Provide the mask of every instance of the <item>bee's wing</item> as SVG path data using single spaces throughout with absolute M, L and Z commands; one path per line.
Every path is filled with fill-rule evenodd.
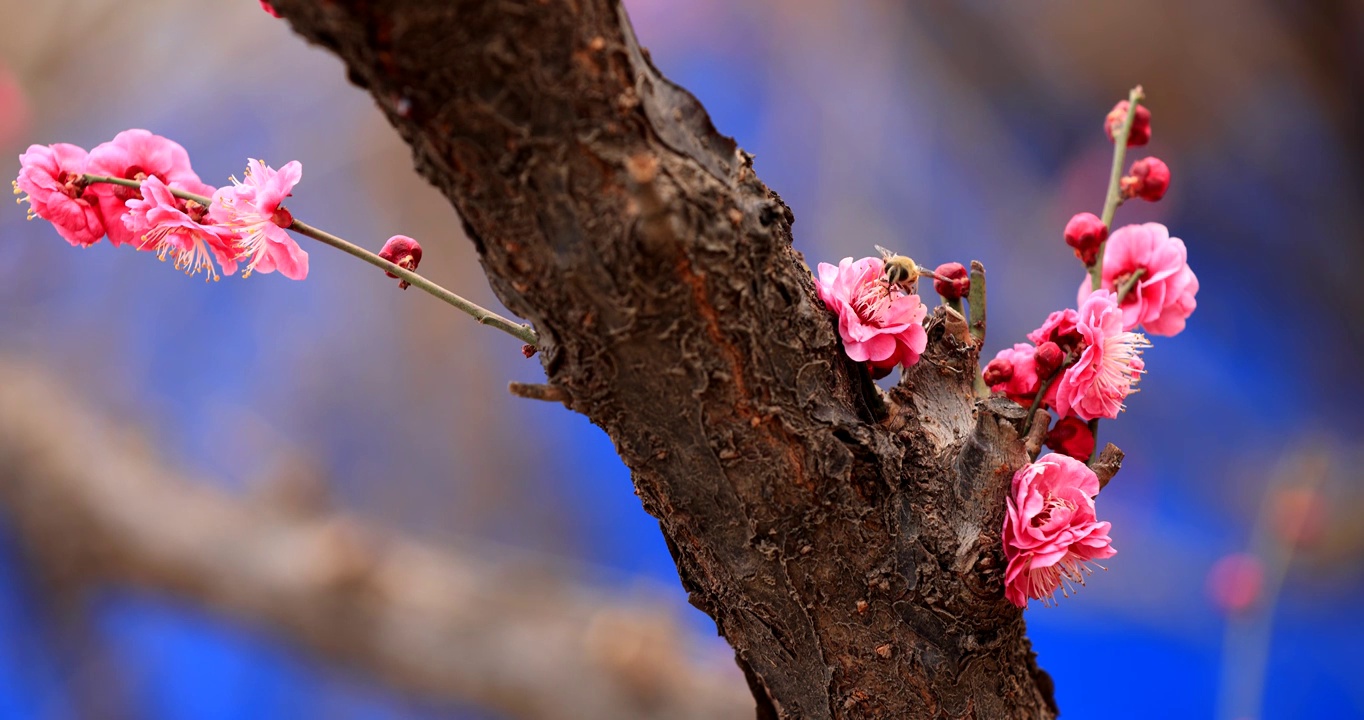
M 874 245 L 874 247 L 881 255 L 884 259 L 888 259 L 893 257 L 897 254 L 882 246 L 878 245 Z

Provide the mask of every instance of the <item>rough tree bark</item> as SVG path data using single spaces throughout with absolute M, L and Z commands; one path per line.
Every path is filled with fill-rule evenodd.
M 413 150 L 417 167 L 458 208 L 498 297 L 537 329 L 547 381 L 613 439 L 646 510 L 658 518 L 692 603 L 714 618 L 750 681 L 760 718 L 1048 718 L 1056 713 L 1048 677 L 1036 667 L 1020 611 L 1003 600 L 1000 534 L 1008 478 L 1025 459 L 1018 406 L 977 402 L 971 388 L 979 347 L 939 310 L 930 321 L 930 349 L 883 402 L 864 368 L 848 361 L 802 257 L 791 248 L 792 212 L 754 173 L 748 156 L 715 130 L 700 103 L 653 68 L 618 0 L 391 0 L 276 0 L 275 6 L 300 34 L 338 54 L 355 84 L 368 89 Z

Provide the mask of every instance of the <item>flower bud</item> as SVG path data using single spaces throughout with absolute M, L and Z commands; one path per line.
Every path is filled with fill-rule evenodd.
M 395 235 L 388 239 L 379 254 L 380 257 L 405 269 L 415 271 L 422 257 L 422 248 L 414 239 L 401 235 Z M 411 284 L 402 280 L 399 284 L 400 289 L 405 289 Z M 399 276 L 386 271 L 387 276 L 395 278 Z
M 1127 142 L 1128 147 L 1144 146 L 1149 143 L 1151 135 L 1151 115 L 1147 108 L 1139 104 L 1133 116 L 1132 125 Z M 1115 136 L 1126 119 L 1129 107 L 1129 100 L 1122 100 L 1115 105 L 1108 115 L 1105 122 L 1105 131 L 1110 141 L 1114 141 Z
M 1064 231 L 1065 242 L 1074 249 L 1075 256 L 1082 261 L 1086 267 L 1093 265 L 1097 258 L 1098 249 L 1108 236 L 1108 229 L 1100 218 L 1091 213 L 1085 212 L 1074 215 L 1067 224 Z
M 968 272 L 962 264 L 954 262 L 949 262 L 938 266 L 935 271 L 934 287 L 937 293 L 945 299 L 950 301 L 959 299 L 967 295 L 970 289 L 970 281 Z
M 1155 157 L 1148 157 L 1134 162 L 1129 171 L 1129 175 L 1121 179 L 1122 196 L 1127 199 L 1137 197 L 1150 202 L 1155 202 L 1161 199 L 1167 191 L 1170 180 L 1170 171 L 1166 163 Z
M 1095 438 L 1087 423 L 1074 416 L 1069 416 L 1060 419 L 1048 432 L 1044 441 L 1046 446 L 1054 451 L 1071 457 L 1082 462 L 1088 462 L 1095 449 Z
M 1062 365 L 1065 354 L 1055 342 L 1048 341 L 1038 345 L 1034 357 L 1035 366 L 1039 377 L 1044 379 L 1052 376 Z
M 983 373 L 983 377 L 984 381 L 987 385 L 992 387 L 999 384 L 1008 382 L 1014 376 L 1014 369 L 1013 364 L 1008 358 L 996 358 L 988 363 Z

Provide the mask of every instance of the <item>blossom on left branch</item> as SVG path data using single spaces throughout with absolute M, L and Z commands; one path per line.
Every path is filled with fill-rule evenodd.
M 65 143 L 58 143 L 49 146 L 33 145 L 20 157 L 21 169 L 16 180 L 12 184 L 20 203 L 29 202 L 29 218 L 38 217 L 51 222 L 60 236 L 73 246 L 86 247 L 96 243 L 105 236 L 104 224 L 98 209 L 99 200 L 83 180 L 88 154 L 83 148 Z

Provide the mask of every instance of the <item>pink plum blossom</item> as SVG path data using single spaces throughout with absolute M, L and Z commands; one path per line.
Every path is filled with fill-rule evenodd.
M 177 268 L 191 275 L 204 271 L 211 280 L 219 277 L 213 263 L 214 259 L 222 266 L 224 274 L 230 275 L 236 272 L 237 232 L 228 227 L 205 222 L 208 208 L 196 201 L 187 201 L 174 196 L 167 185 L 154 175 L 143 181 L 140 195 L 128 201 L 124 220 L 126 228 L 139 235 L 139 249 L 153 249 L 163 261 L 169 254 Z M 202 195 L 213 195 L 214 189 L 201 183 L 186 187 L 176 183 L 170 187 Z
M 29 218 L 36 216 L 52 222 L 60 236 L 73 246 L 89 246 L 99 241 L 105 235 L 105 228 L 98 209 L 95 195 L 83 181 L 88 155 L 84 149 L 70 144 L 59 143 L 48 146 L 32 145 L 20 157 L 21 169 L 13 184 L 15 195 L 26 193 L 18 201 L 30 203 Z
M 1078 321 L 1078 312 L 1073 309 L 1067 308 L 1049 314 L 1041 327 L 1027 334 L 1027 338 L 1034 343 L 1039 345 L 1046 342 L 1053 342 L 1063 349 L 1072 349 L 1081 341 L 1076 329 Z
M 1171 336 L 1183 331 L 1187 319 L 1196 307 L 1195 297 L 1199 287 L 1198 279 L 1188 265 L 1186 248 L 1182 240 L 1170 237 L 1168 229 L 1160 223 L 1147 223 L 1139 225 L 1127 225 L 1113 232 L 1107 243 L 1102 271 L 1102 289 L 1116 292 L 1139 270 L 1145 271 L 1122 301 L 1123 325 L 1125 330 L 1132 330 L 1140 326 L 1154 335 Z M 1079 289 L 1078 299 L 1081 303 L 1090 293 L 1090 283 L 1087 277 Z
M 1115 419 L 1144 368 L 1140 353 L 1149 343 L 1144 336 L 1123 330 L 1122 314 L 1111 291 L 1099 290 L 1088 296 L 1080 307 L 1076 328 L 1082 340 L 1080 353 L 1074 363 L 1064 371 L 1056 384 L 1056 409 L 1061 416 L 1074 415 L 1086 421 L 1099 417 Z
M 213 222 L 231 227 L 239 233 L 240 259 L 246 262 L 243 278 L 254 272 L 269 273 L 277 270 L 286 277 L 296 280 L 303 280 L 308 272 L 308 255 L 284 229 L 293 223 L 292 215 L 281 204 L 301 178 L 301 163 L 293 160 L 277 170 L 265 165 L 262 160 L 249 160 L 243 181 L 232 179 L 234 185 L 221 188 L 214 194 L 209 216 Z
M 884 281 L 884 264 L 880 258 L 868 257 L 855 261 L 850 257 L 843 259 L 837 267 L 826 263 L 819 264 L 817 288 L 821 298 L 829 309 L 839 316 L 839 330 L 847 356 L 856 361 L 869 363 L 874 370 L 888 371 L 896 365 L 912 366 L 926 347 L 927 335 L 922 325 L 927 309 L 917 294 L 907 294 Z
M 131 129 L 119 133 L 110 141 L 91 149 L 86 173 L 138 181 L 154 176 L 166 184 L 185 183 L 200 184 L 200 179 L 191 168 L 188 152 L 178 143 L 143 129 Z M 99 199 L 100 212 L 111 243 L 117 246 L 124 244 L 139 244 L 140 238 L 121 221 L 128 201 L 140 196 L 139 190 L 114 184 L 100 183 L 91 185 L 91 190 Z
M 1035 347 L 1026 343 L 1017 343 L 1013 347 L 1001 350 L 987 366 L 986 381 L 998 380 L 990 385 L 992 392 L 1001 393 L 1026 408 L 1031 406 L 1041 382 L 1035 366 Z M 999 372 L 1008 367 L 1011 372 Z
M 1097 475 L 1083 463 L 1065 455 L 1052 453 L 1019 469 L 1013 477 L 1002 535 L 1007 566 L 1005 576 L 1005 596 L 1015 606 L 1026 607 L 1029 597 L 1053 604 L 1058 588 L 1067 596 L 1076 586 L 1085 584 L 1085 575 L 1092 572 L 1089 564 L 1115 555 L 1109 535 L 1110 523 L 1097 521 L 1094 500 L 1100 489 Z

